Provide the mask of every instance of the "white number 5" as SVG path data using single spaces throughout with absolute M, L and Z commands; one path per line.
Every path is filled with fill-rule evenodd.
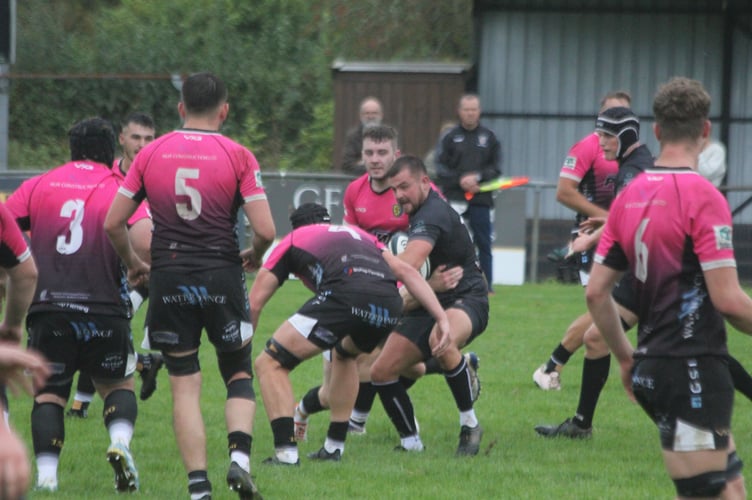
M 635 266 L 635 277 L 644 283 L 647 279 L 648 269 L 648 258 L 649 250 L 643 239 L 646 227 L 649 223 L 649 219 L 643 219 L 640 224 L 636 233 L 634 242 L 635 248 L 635 257 L 636 261 Z
M 178 168 L 175 179 L 175 193 L 179 196 L 181 195 L 188 196 L 190 203 L 180 202 L 176 203 L 177 212 L 180 217 L 187 220 L 194 220 L 200 216 L 202 205 L 201 193 L 195 188 L 188 186 L 186 179 L 199 179 L 199 170 L 188 168 Z

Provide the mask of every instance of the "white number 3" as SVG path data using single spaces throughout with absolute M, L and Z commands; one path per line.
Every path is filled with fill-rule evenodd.
M 70 219 L 70 221 L 67 234 L 57 236 L 56 245 L 56 250 L 61 254 L 66 255 L 70 255 L 78 251 L 82 244 L 83 240 L 83 234 L 82 223 L 84 215 L 84 201 L 79 199 L 65 201 L 60 211 L 60 216 L 64 218 Z

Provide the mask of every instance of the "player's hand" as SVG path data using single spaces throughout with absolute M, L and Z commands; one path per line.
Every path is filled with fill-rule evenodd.
M 24 392 L 33 395 L 35 391 L 43 387 L 46 380 L 50 373 L 50 369 L 44 357 L 34 351 L 24 349 L 12 343 L 6 342 L 0 342 L 0 382 L 5 383 L 15 395 Z
M 632 381 L 632 377 L 633 359 L 631 356 L 625 361 L 620 363 L 620 371 L 622 382 L 624 386 L 629 398 L 632 402 L 636 402 L 636 400 L 633 392 Z
M 24 444 L 20 437 L 8 427 L 3 422 L 0 426 L 0 461 L 0 498 L 4 499 L 13 500 L 24 498 L 24 494 L 28 491 L 30 485 L 31 473 L 31 467 Z
M 606 220 L 606 217 L 590 217 L 579 224 L 580 231 L 586 233 L 590 233 L 596 230 L 605 224 Z
M 577 238 L 570 242 L 568 254 L 565 258 L 567 258 L 574 254 L 588 251 L 591 248 L 598 242 L 598 238 L 593 235 L 594 234 L 580 232 Z
M 260 258 L 257 257 L 254 249 L 252 247 L 242 250 L 240 253 L 240 257 L 242 262 L 242 266 L 245 272 L 251 273 L 259 270 L 262 263 Z
M 447 269 L 447 265 L 441 265 L 436 268 L 428 279 L 428 283 L 435 292 L 442 292 L 454 289 L 462 278 L 464 274 L 463 268 L 461 266 L 457 266 Z
M 151 266 L 135 255 L 134 260 L 128 268 L 127 277 L 129 285 L 134 288 L 138 286 L 144 286 L 149 283 L 150 267 Z
M 447 349 L 451 343 L 450 326 L 448 319 L 445 319 L 436 323 L 436 342 L 432 348 L 432 354 L 434 357 L 442 355 Z
M 466 192 L 472 193 L 474 194 L 479 192 L 479 186 L 478 175 L 474 173 L 470 173 L 462 176 L 459 183 L 461 188 Z

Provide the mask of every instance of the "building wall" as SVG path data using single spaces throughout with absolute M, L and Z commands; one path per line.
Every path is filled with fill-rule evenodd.
M 633 95 L 633 106 L 642 123 L 641 138 L 656 155 L 659 149 L 651 131 L 652 99 L 659 84 L 678 74 L 702 80 L 713 99 L 712 117 L 715 137 L 721 137 L 722 123 L 727 126 L 728 168 L 727 185 L 752 186 L 752 98 L 750 14 L 746 12 L 729 20 L 732 28 L 729 80 L 724 80 L 725 20 L 722 12 L 695 12 L 689 7 L 677 12 L 649 11 L 649 7 L 594 12 L 584 7 L 579 10 L 547 10 L 539 0 L 534 9 L 526 10 L 522 3 L 512 10 L 497 5 L 476 10 L 479 32 L 477 69 L 479 93 L 483 101 L 484 121 L 498 133 L 504 147 L 504 174 L 528 175 L 537 182 L 556 184 L 562 161 L 571 145 L 592 130 L 600 98 L 609 90 L 626 89 Z M 541 198 L 540 214 L 543 219 L 572 218 L 572 212 L 557 203 L 551 188 Z M 751 195 L 752 190 L 728 195 L 732 208 Z M 752 223 L 751 207 L 740 214 L 734 221 Z M 529 218 L 535 212 L 530 195 L 526 212 Z M 722 104 L 726 95 L 730 100 L 725 117 Z
M 337 63 L 333 74 L 335 103 L 333 163 L 335 170 L 340 170 L 344 139 L 348 130 L 358 125 L 359 105 L 363 98 L 374 95 L 382 102 L 384 109 L 384 122 L 398 129 L 400 147 L 403 153 L 423 157 L 435 146 L 442 122 L 456 119 L 456 107 L 458 99 L 465 91 L 465 82 L 469 66 L 460 64 L 405 63 Z

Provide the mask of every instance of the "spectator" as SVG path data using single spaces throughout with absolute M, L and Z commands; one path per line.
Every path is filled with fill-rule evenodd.
M 719 187 L 725 178 L 726 172 L 726 148 L 721 142 L 708 137 L 704 142 L 703 147 L 698 159 L 698 171 L 701 175 L 709 180 L 715 187 Z
M 342 172 L 348 174 L 355 176 L 359 176 L 365 173 L 365 167 L 362 156 L 362 137 L 364 129 L 371 126 L 381 124 L 383 117 L 383 110 L 381 102 L 375 97 L 370 96 L 363 99 L 360 104 L 359 111 L 359 116 L 360 122 L 358 126 L 347 132 L 343 149 L 343 157 L 341 167 Z
M 492 232 L 491 213 L 493 209 L 493 192 L 479 193 L 479 184 L 501 176 L 501 146 L 493 131 L 480 124 L 481 108 L 479 96 L 467 93 L 460 98 L 458 108 L 459 124 L 448 132 L 441 141 L 436 156 L 437 181 L 444 194 L 454 209 L 467 219 L 482 270 L 487 280 L 489 293 L 493 294 L 493 261 L 491 249 Z M 469 203 L 466 198 L 466 192 L 472 196 Z

